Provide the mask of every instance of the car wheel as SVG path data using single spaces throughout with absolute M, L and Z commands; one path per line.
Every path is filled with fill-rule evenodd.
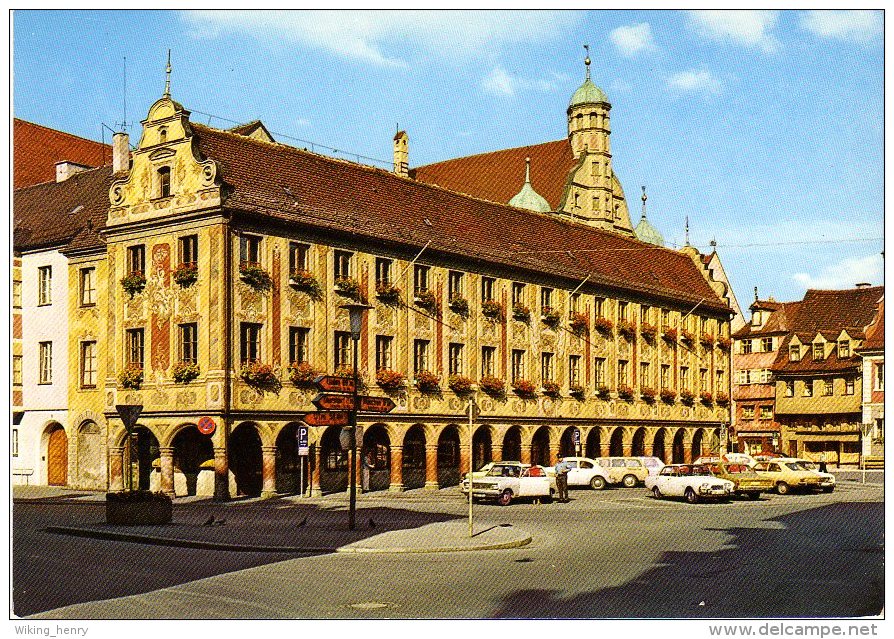
M 623 476 L 622 482 L 623 486 L 627 488 L 631 488 L 636 487 L 638 481 L 635 475 L 627 475 Z
M 684 495 L 685 498 L 688 503 L 693 504 L 698 503 L 699 499 L 698 495 L 695 492 L 692 488 L 687 488 Z
M 660 490 L 656 485 L 652 490 L 653 497 L 656 499 L 660 499 L 662 498 L 662 494 Z
M 590 487 L 595 490 L 602 490 L 606 487 L 606 483 L 605 479 L 600 476 L 594 476 L 590 482 Z
M 789 485 L 785 482 L 777 482 L 776 488 L 777 494 L 784 495 L 789 493 L 790 489 Z
M 748 494 L 747 492 L 747 497 L 751 500 L 757 500 L 761 497 L 759 492 L 749 492 Z
M 500 495 L 497 501 L 500 506 L 506 506 L 510 504 L 512 500 L 513 496 L 511 489 L 507 489 L 502 493 Z

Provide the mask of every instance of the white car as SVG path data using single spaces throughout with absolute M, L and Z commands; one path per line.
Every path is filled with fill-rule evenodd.
M 703 456 L 696 459 L 693 463 L 695 464 L 718 463 L 722 462 L 727 463 L 744 464 L 752 468 L 757 462 L 755 458 L 745 453 L 729 452 L 722 455 L 717 455 Z
M 833 492 L 836 485 L 836 480 L 834 474 L 819 471 L 819 467 L 817 463 L 803 458 L 797 458 L 795 460 L 798 464 L 806 469 L 816 473 L 822 478 L 820 485 L 821 490 L 824 492 Z
M 564 457 L 563 461 L 571 467 L 567 475 L 568 486 L 589 487 L 595 490 L 602 490 L 610 483 L 607 471 L 596 461 L 592 459 L 584 457 Z
M 656 457 L 644 456 L 637 457 L 648 470 L 648 475 L 657 475 L 661 469 L 666 465 L 662 460 Z
M 548 476 L 542 467 L 523 467 L 517 462 L 494 462 L 491 467 L 483 477 L 473 476 L 472 487 L 472 497 L 479 499 L 492 499 L 502 506 L 509 505 L 515 498 L 552 499 L 556 492 L 555 478 Z M 467 496 L 469 492 L 469 478 L 464 478 L 460 489 Z
M 733 482 L 713 476 L 706 466 L 682 464 L 666 465 L 657 475 L 651 475 L 645 479 L 646 486 L 652 493 L 655 498 L 670 497 L 684 497 L 688 503 L 697 503 L 703 499 L 728 499 L 732 496 L 735 487 Z

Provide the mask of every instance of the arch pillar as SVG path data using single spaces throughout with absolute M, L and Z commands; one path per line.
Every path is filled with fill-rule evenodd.
M 229 474 L 227 448 L 223 447 L 214 447 L 214 454 L 215 483 L 214 494 L 214 500 L 219 501 L 226 501 L 230 499 L 229 488 Z
M 622 448 L 623 456 L 627 457 L 631 457 L 633 453 L 633 443 L 632 438 L 627 438 L 625 437 L 622 441 Z M 627 435 L 626 431 L 624 434 Z
M 276 446 L 262 446 L 262 485 L 261 498 L 269 498 L 275 496 L 276 492 L 275 480 L 276 474 L 275 470 L 276 454 Z
M 318 497 L 322 496 L 321 483 L 321 469 L 323 465 L 322 446 L 316 443 L 310 445 L 308 458 L 310 469 L 309 495 L 312 497 Z
M 610 456 L 610 452 L 611 438 L 609 437 L 604 439 L 600 437 L 600 457 L 606 457 Z
M 109 447 L 109 486 L 111 491 L 120 491 L 124 489 L 124 447 Z
M 549 444 L 549 462 L 551 466 L 554 466 L 558 461 L 559 446 L 557 442 L 556 444 Z
M 665 432 L 664 449 L 664 460 L 666 464 L 672 463 L 673 459 L 673 436 L 668 436 L 669 433 Z
M 427 445 L 425 447 L 426 454 L 425 459 L 425 482 L 424 489 L 437 490 L 439 486 L 437 478 L 437 445 Z
M 531 442 L 523 442 L 521 445 L 521 457 L 520 462 L 523 464 L 531 464 L 532 446 Z
M 162 492 L 171 497 L 175 497 L 174 476 L 174 447 L 160 447 L 160 488 Z
M 692 449 L 693 439 L 690 433 L 684 431 L 683 444 L 683 451 L 684 463 L 692 463 L 693 459 L 693 451 Z
M 498 443 L 492 441 L 492 448 L 491 446 L 492 454 L 492 459 L 495 461 L 503 461 L 503 451 L 502 440 Z
M 403 475 L 403 446 L 391 446 L 390 467 L 390 473 L 389 492 L 404 492 Z
M 464 444 L 461 442 L 460 446 L 459 465 L 460 479 L 465 472 L 467 468 L 470 473 L 472 472 L 471 465 L 471 460 L 468 448 L 468 443 Z

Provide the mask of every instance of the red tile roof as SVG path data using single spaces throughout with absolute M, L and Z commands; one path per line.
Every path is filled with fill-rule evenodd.
M 562 140 L 468 156 L 422 166 L 410 170 L 410 176 L 421 182 L 437 185 L 447 189 L 505 205 L 524 185 L 526 157 L 531 157 L 531 182 L 534 190 L 548 201 L 553 211 L 557 210 L 562 199 L 568 174 L 579 162 L 573 158 L 570 142 L 567 138 Z
M 92 167 L 98 167 L 111 162 L 112 155 L 110 146 L 52 129 L 16 118 L 14 122 L 13 139 L 13 187 L 16 189 L 56 180 L 55 166 L 57 162 L 68 161 Z
M 728 307 L 713 291 L 689 256 L 614 233 L 567 221 L 553 215 L 533 213 L 468 197 L 381 170 L 311 153 L 288 146 L 263 142 L 193 123 L 200 153 L 221 163 L 221 177 L 229 187 L 225 206 L 286 221 L 416 248 L 431 240 L 430 251 L 566 278 L 571 283 L 589 277 L 588 284 L 656 296 L 676 305 L 702 302 L 700 307 L 728 314 Z
M 884 299 L 879 304 L 879 310 L 875 319 L 866 332 L 866 336 L 860 350 L 863 351 L 880 351 L 884 350 Z
M 762 327 L 758 328 L 748 323 L 733 334 L 733 338 L 738 339 L 782 333 L 792 330 L 791 320 L 796 316 L 802 302 L 784 302 L 757 301 L 749 307 L 753 310 L 768 310 L 772 312 Z

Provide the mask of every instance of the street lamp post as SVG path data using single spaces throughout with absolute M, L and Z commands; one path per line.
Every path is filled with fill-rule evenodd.
M 353 344 L 353 397 L 351 414 L 350 437 L 350 449 L 349 512 L 349 519 L 348 526 L 350 530 L 355 530 L 356 508 L 356 478 L 357 441 L 358 391 L 359 380 L 358 363 L 358 347 L 364 314 L 372 306 L 359 302 L 342 304 L 340 307 L 348 310 L 350 322 L 351 336 Z
M 470 539 L 473 535 L 473 483 L 474 461 L 474 450 L 473 441 L 474 421 L 476 416 L 477 408 L 475 392 L 478 388 L 473 387 L 468 399 L 469 433 L 469 490 L 468 513 L 468 530 Z

